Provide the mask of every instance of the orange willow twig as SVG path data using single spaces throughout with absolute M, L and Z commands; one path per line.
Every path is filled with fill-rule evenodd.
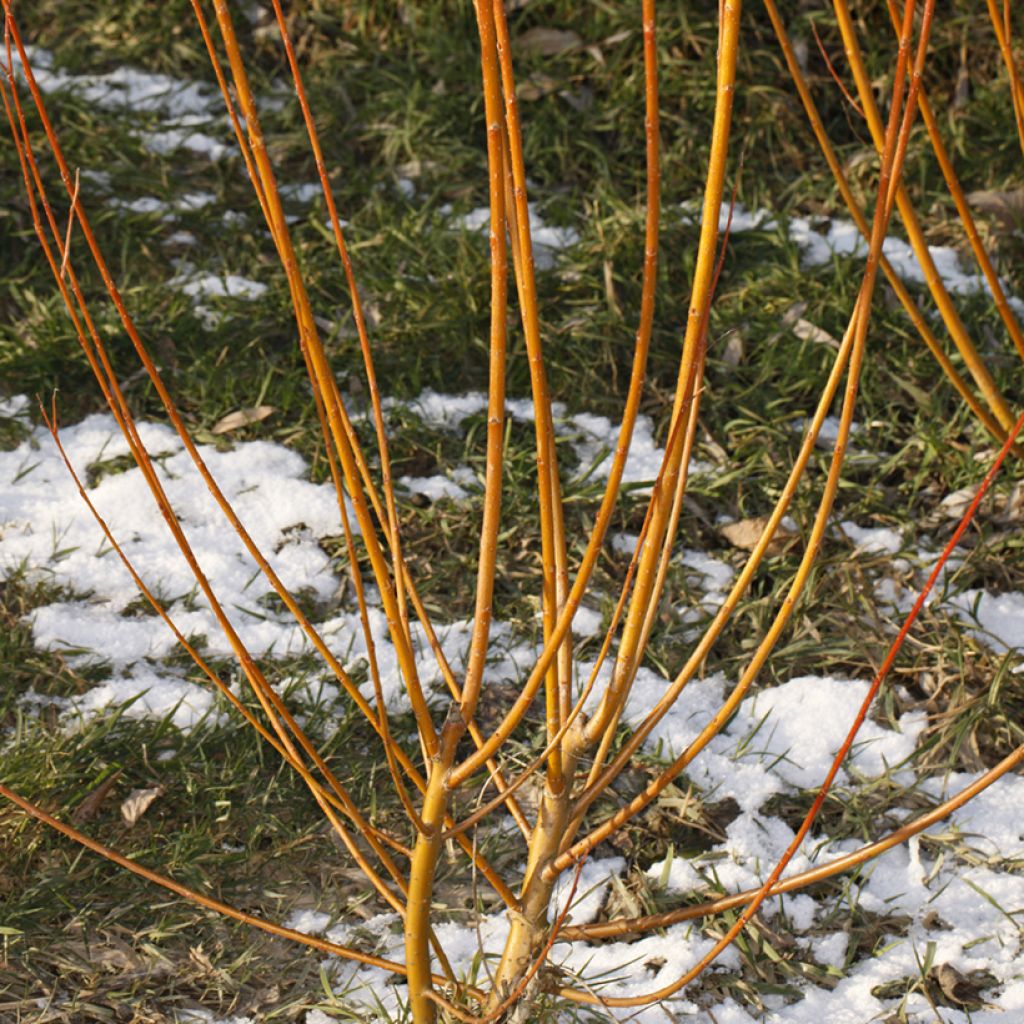
M 995 0 L 986 0 L 990 18 L 1008 76 L 1009 87 L 1022 154 L 1024 154 L 1024 81 L 1012 50 L 1011 20 L 1010 3 L 1006 0 L 1001 14 Z
M 883 837 L 852 852 L 774 883 L 766 894 L 771 897 L 802 889 L 860 866 L 944 819 L 1024 761 L 1024 743 L 972 783 L 928 812 Z M 599 940 L 640 933 L 731 910 L 748 904 L 764 887 L 760 887 L 660 914 L 563 928 L 561 936 L 562 941 Z
M 764 0 L 765 7 L 782 51 L 786 64 L 799 96 L 814 135 L 817 140 L 845 204 L 858 229 L 866 240 L 870 238 L 870 226 L 853 193 L 839 158 L 828 136 L 803 72 L 797 59 L 774 0 Z M 978 399 L 970 389 L 946 354 L 910 292 L 883 254 L 881 258 L 881 267 L 889 283 L 918 333 L 946 376 L 973 412 L 1000 443 L 1005 437 L 1005 431 L 1000 423 Z
M 84 349 L 160 508 L 182 551 L 192 567 L 230 641 L 234 637 L 244 672 L 294 766 L 300 773 L 343 842 L 366 872 L 368 877 L 383 897 L 398 910 L 401 904 L 365 860 L 351 838 L 322 796 L 320 789 L 302 763 L 274 711 L 280 710 L 308 754 L 311 748 L 238 639 L 198 566 L 138 435 L 112 375 L 104 376 L 97 362 L 97 353 L 107 367 L 105 351 L 85 310 L 84 301 L 74 272 L 68 263 L 65 270 L 92 337 L 92 347 L 83 331 L 65 282 L 50 251 L 36 207 L 33 185 L 38 189 L 58 250 L 62 246 L 61 237 L 45 195 L 28 139 L 17 93 L 13 86 L 8 37 L 8 58 L 7 81 L 3 85 L 4 105 L 20 160 L 36 231 Z M 344 789 L 322 761 L 317 765 L 324 773 L 341 802 L 353 806 Z M 402 876 L 385 852 L 378 848 L 375 840 L 371 843 L 396 882 L 403 886 Z M 12 99 L 22 130 L 19 137 L 11 107 Z
M 69 277 L 92 343 L 83 332 L 59 274 L 58 282 L 81 342 L 103 392 L 156 499 L 164 517 L 235 652 L 244 673 L 283 743 L 290 747 L 291 741 L 283 731 L 287 727 L 336 790 L 340 785 L 246 651 L 192 554 L 136 431 L 114 373 L 85 305 L 73 271 L 69 266 Z M 75 209 L 96 264 L 123 323 L 166 408 L 178 434 L 216 500 L 253 556 L 350 695 L 372 724 L 379 728 L 377 717 L 270 568 L 219 489 L 188 434 L 128 314 L 100 252 L 81 204 Z M 25 155 L 32 170 L 56 245 L 61 246 L 61 239 L 45 197 L 13 83 L 10 54 L 10 40 L 17 46 L 28 84 L 66 187 L 71 192 L 69 172 L 48 117 L 13 18 L 5 2 L 8 43 L 8 80 L 21 123 Z M 514 907 L 516 899 L 507 886 L 481 855 L 472 852 L 480 871 L 507 904 Z M 418 787 L 425 786 L 400 747 L 396 752 Z M 331 811 L 325 807 L 324 811 L 351 851 L 355 849 Z M 378 887 L 382 886 L 375 873 L 367 864 L 367 877 Z M 464 837 L 459 837 L 460 846 L 472 851 L 472 844 Z M 382 889 L 380 894 L 394 906 L 396 898 Z M 17 132 L 11 127 L 16 146 L 21 146 Z M 29 200 L 33 203 L 31 186 L 26 178 Z M 388 868 L 398 881 L 395 867 Z M 356 856 L 357 863 L 364 864 L 362 856 Z M 36 217 L 37 233 L 42 231 Z
M 1024 333 L 1009 303 L 1003 286 L 981 238 L 968 202 L 941 134 L 938 123 L 923 86 L 917 95 L 922 120 L 927 130 L 932 148 L 955 206 L 957 214 L 976 260 L 991 291 L 998 312 L 1020 356 L 1024 359 Z M 894 0 L 886 0 L 894 28 L 898 31 L 899 19 L 899 9 Z
M 328 210 L 331 226 L 349 289 L 373 410 L 387 510 L 386 515 L 347 418 L 344 422 L 354 450 L 362 482 L 378 519 L 387 525 L 387 540 L 392 552 L 398 583 L 396 590 L 404 630 L 411 641 L 404 603 L 406 589 L 449 689 L 455 699 L 461 701 L 462 694 L 409 574 L 402 555 L 390 484 L 391 472 L 379 392 L 364 314 L 320 144 L 293 47 L 280 5 L 275 3 L 275 13 Z M 400 798 L 411 820 L 418 826 L 419 819 L 395 770 L 395 751 L 388 732 L 386 708 L 380 698 L 379 674 L 375 654 L 375 644 L 368 625 L 361 575 L 349 532 L 348 520 L 338 468 L 325 417 L 324 404 L 318 389 L 313 388 L 346 537 L 346 545 L 367 646 L 371 673 L 378 702 L 386 758 Z M 191 1 L 199 25 L 259 201 L 271 232 L 275 232 L 275 222 L 269 212 L 248 142 L 245 138 L 214 47 L 199 0 Z M 525 836 L 529 834 L 525 817 L 513 798 L 509 809 Z M 505 787 L 501 773 L 494 761 L 488 758 L 487 767 L 499 788 Z M 478 748 L 483 741 L 475 723 L 470 722 L 469 732 Z M 312 380 L 316 375 L 307 357 L 307 370 Z M 463 851 L 474 856 L 467 846 Z
M 386 833 L 372 826 L 361 814 L 343 787 L 339 786 L 339 791 L 326 789 L 310 775 L 301 761 L 293 757 L 291 752 L 261 723 L 226 684 L 182 633 L 164 606 L 145 583 L 89 496 L 61 441 L 55 406 L 49 414 L 40 403 L 40 413 L 69 475 L 72 479 L 80 497 L 143 596 L 203 674 L 246 721 L 296 771 L 309 777 L 306 782 L 325 800 L 348 816 L 373 847 L 378 841 L 391 847 L 406 857 L 411 856 L 411 850 Z
M 1013 440 L 1024 427 L 1024 414 L 1022 414 L 978 488 L 971 502 L 935 564 L 866 693 L 861 706 L 820 787 L 815 799 L 790 843 L 762 886 L 750 900 L 734 924 L 699 963 L 675 982 L 646 997 L 600 1000 L 604 1005 L 620 1007 L 639 1005 L 666 998 L 693 980 L 746 926 L 776 885 L 787 865 L 800 848 L 820 810 L 842 765 L 850 751 L 869 710 L 911 629 L 954 550 L 973 519 L 981 502 L 1011 449 Z M 987 784 L 991 784 L 1024 756 L 1024 748 L 1020 748 L 984 776 Z M 922 35 L 926 40 L 931 12 L 926 5 Z M 946 803 L 959 806 L 956 799 Z
M 895 180 L 896 203 L 911 246 L 923 272 L 926 282 L 945 325 L 971 375 L 1003 430 L 1007 431 L 1015 420 L 1006 401 L 977 351 L 934 262 L 921 225 L 905 187 Z M 876 150 L 881 153 L 883 145 L 883 122 L 873 91 L 871 79 L 863 60 L 856 29 L 846 0 L 833 0 L 833 5 L 855 81 Z
M 570 846 L 565 843 L 558 857 L 546 868 L 551 878 L 597 845 L 651 803 L 693 759 L 721 729 L 738 706 L 755 679 L 790 618 L 816 558 L 839 483 L 839 478 L 851 425 L 863 357 L 879 255 L 891 211 L 890 184 L 899 177 L 900 142 L 909 134 L 910 116 L 900 125 L 898 119 L 907 63 L 906 46 L 901 43 L 893 100 L 882 161 L 877 205 L 863 282 L 843 345 L 852 344 L 849 372 L 835 447 L 827 479 L 805 552 L 781 608 L 728 698 L 689 747 L 633 799 L 583 839 Z M 682 673 L 633 735 L 605 774 L 591 785 L 575 807 L 576 818 L 626 765 L 630 755 L 670 707 L 689 678 Z M 901 38 L 910 39 L 909 15 Z
M 559 476 L 550 395 L 543 357 L 528 204 L 526 174 L 514 77 L 511 60 L 511 44 L 503 0 L 493 0 L 492 18 L 504 109 L 505 134 L 509 149 L 516 242 L 520 255 L 516 280 L 529 365 L 536 437 L 537 487 L 539 506 L 543 573 L 542 610 L 545 640 L 550 641 L 559 615 L 566 606 L 568 572 Z M 547 675 L 545 691 L 549 739 L 557 732 L 560 722 L 560 709 L 568 705 L 571 682 L 571 641 L 561 643 Z M 559 793 L 565 784 L 561 751 L 556 747 L 549 758 L 549 784 Z M 488 132 L 501 122 L 488 120 Z M 478 0 L 478 9 L 487 4 L 487 0 Z

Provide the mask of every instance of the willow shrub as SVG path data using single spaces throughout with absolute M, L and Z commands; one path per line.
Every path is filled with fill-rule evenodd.
M 7 49 L 4 105 L 38 239 L 85 355 L 175 541 L 226 636 L 260 710 L 256 713 L 232 693 L 188 641 L 89 504 L 141 591 L 209 681 L 302 779 L 346 850 L 378 895 L 404 922 L 405 962 L 393 962 L 295 932 L 208 898 L 115 853 L 0 785 L 5 798 L 115 863 L 202 905 L 307 945 L 406 976 L 412 1021 L 527 1019 L 540 970 L 555 940 L 625 935 L 743 907 L 705 958 L 671 984 L 637 998 L 610 998 L 565 986 L 559 995 L 580 1003 L 628 1009 L 669 997 L 694 979 L 741 931 L 765 898 L 849 869 L 936 822 L 1021 761 L 1022 747 L 944 805 L 845 857 L 782 880 L 783 869 L 806 835 L 938 568 L 897 638 L 793 843 L 760 888 L 658 915 L 578 926 L 548 918 L 553 888 L 564 874 L 574 879 L 595 846 L 636 820 L 723 727 L 753 685 L 794 611 L 821 546 L 845 461 L 878 275 L 884 275 L 947 379 L 1003 448 L 978 497 L 1008 452 L 1021 425 L 985 367 L 936 270 L 901 173 L 912 128 L 919 116 L 1013 346 L 1024 357 L 1024 338 L 974 225 L 923 85 L 935 0 L 889 7 L 899 44 L 886 104 L 876 97 L 847 0 L 833 0 L 860 109 L 878 154 L 873 209 L 861 209 L 829 140 L 774 0 L 764 3 L 808 119 L 867 250 L 861 283 L 831 369 L 784 487 L 729 594 L 656 704 L 628 731 L 619 723 L 662 599 L 680 522 L 701 401 L 708 323 L 725 239 L 720 230 L 740 34 L 740 0 L 720 3 L 715 102 L 699 236 L 664 456 L 597 665 L 581 686 L 575 685 L 571 625 L 592 577 L 617 502 L 642 395 L 654 320 L 660 217 L 658 61 L 655 1 L 641 1 L 645 95 L 646 220 L 641 298 L 631 372 L 610 473 L 582 557 L 570 559 L 528 213 L 527 176 L 509 30 L 503 0 L 476 0 L 490 209 L 490 323 L 485 485 L 471 642 L 464 671 L 454 672 L 445 657 L 404 556 L 373 346 L 298 63 L 279 0 L 273 6 L 349 291 L 372 411 L 376 451 L 363 449 L 329 363 L 292 240 L 228 2 L 217 0 L 210 21 L 201 0 L 191 0 L 251 183 L 281 264 L 333 480 L 354 592 L 361 612 L 375 700 L 367 700 L 259 550 L 204 463 L 101 252 L 36 83 L 9 1 L 5 0 Z M 196 468 L 230 524 L 318 654 L 375 734 L 407 826 L 401 834 L 382 829 L 359 807 L 250 655 L 189 545 L 135 424 L 67 249 L 72 227 L 83 239 L 125 331 Z M 587 815 L 687 687 L 739 606 L 777 533 L 837 395 L 840 423 L 815 515 L 796 570 L 768 628 L 718 711 L 690 745 L 613 814 L 596 824 Z M 535 423 L 536 493 L 543 569 L 532 586 L 541 593 L 544 646 L 500 720 L 483 727 L 477 715 L 486 680 L 502 518 L 506 367 L 510 303 L 516 307 L 528 356 Z M 510 933 L 488 992 L 455 977 L 432 925 L 432 895 L 440 852 L 451 843 L 507 907 Z M 386 617 L 419 741 L 392 732 L 370 631 L 363 566 L 368 565 Z M 898 213 L 966 375 L 961 375 L 881 248 L 893 213 Z M 523 877 L 503 877 L 477 848 L 474 830 L 510 814 L 527 863 Z M 1024 146 L 1024 90 L 1012 53 L 1010 6 L 988 0 L 988 11 L 1008 75 L 1017 123 Z M 62 212 L 49 200 L 24 112 L 26 97 L 35 107 L 68 196 Z M 534 701 L 543 702 L 547 738 L 525 770 L 509 756 L 509 743 Z M 443 715 L 428 698 L 418 672 L 413 630 L 420 624 L 450 692 Z M 611 661 L 610 681 L 590 714 L 582 711 L 604 661 Z M 454 796 L 479 793 L 475 812 L 456 821 Z M 544 780 L 534 811 L 518 799 L 525 782 Z M 975 501 L 943 556 L 943 562 L 977 506 Z M 13 76 L 13 50 L 18 51 L 25 81 Z

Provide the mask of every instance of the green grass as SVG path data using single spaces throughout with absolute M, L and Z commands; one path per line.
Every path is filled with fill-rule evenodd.
M 485 203 L 484 139 L 472 10 L 433 2 L 416 5 L 305 2 L 290 16 L 364 298 L 372 314 L 382 392 L 393 397 L 485 387 L 488 275 L 485 238 L 447 230 L 438 206 L 467 210 Z M 51 595 L 18 575 L 0 590 L 0 711 L 3 781 L 65 818 L 116 772 L 116 781 L 85 829 L 115 847 L 193 886 L 277 919 L 296 907 L 370 913 L 360 881 L 325 832 L 311 799 L 255 737 L 217 717 L 183 737 L 169 724 L 113 714 L 68 731 L 52 709 L 20 702 L 27 690 L 58 699 L 79 693 L 103 677 L 33 648 L 26 616 Z M 83 179 L 83 198 L 128 304 L 190 427 L 201 441 L 226 412 L 264 402 L 277 412 L 231 436 L 281 441 L 310 459 L 316 479 L 327 477 L 286 293 L 239 161 L 152 155 L 126 120 L 66 94 L 48 100 L 72 166 L 110 175 L 106 186 Z M 177 1005 L 293 1021 L 314 1003 L 346 1020 L 343 1001 L 322 996 L 317 957 L 166 898 L 1 806 L 0 1020 L 159 1020 Z M 629 371 L 639 298 L 643 213 L 641 38 L 635 4 L 533 2 L 514 15 L 513 28 L 572 27 L 592 49 L 520 61 L 520 75 L 546 75 L 544 96 L 522 104 L 531 182 L 547 221 L 577 226 L 582 240 L 539 285 L 552 390 L 569 409 L 616 416 Z M 790 423 L 811 410 L 833 353 L 779 325 L 797 300 L 809 321 L 839 336 L 860 280 L 854 263 L 802 270 L 798 248 L 776 229 L 732 239 L 712 319 L 699 455 L 729 454 L 722 471 L 693 480 L 683 541 L 741 565 L 715 526 L 716 515 L 758 516 L 777 495 L 800 440 Z M 879 288 L 857 418 L 865 426 L 854 442 L 880 459 L 847 468 L 837 513 L 860 523 L 905 527 L 909 545 L 946 536 L 952 525 L 933 516 L 940 497 L 979 479 L 974 452 L 993 447 L 958 404 L 884 286 Z M 716 31 L 702 4 L 681 4 L 661 11 L 664 207 L 658 314 L 643 410 L 663 429 L 670 411 L 697 233 L 676 208 L 699 195 L 707 155 Z M 919 756 L 934 771 L 986 767 L 1019 742 L 1024 683 L 1008 660 L 968 637 L 941 608 L 927 612 L 900 661 L 881 716 L 923 706 L 934 716 Z M 56 400 L 67 423 L 103 407 L 37 248 L 10 145 L 0 155 L 0 378 L 8 390 Z M 759 5 L 747 9 L 730 184 L 747 207 L 769 206 L 783 216 L 836 213 L 836 194 L 803 120 Z M 186 79 L 211 80 L 187 5 L 41 0 L 19 11 L 28 38 L 52 50 L 59 67 L 95 74 L 128 64 Z M 967 189 L 1010 187 L 1020 159 L 996 49 L 974 29 L 966 2 L 937 25 L 930 88 Z M 761 679 L 767 684 L 807 673 L 868 676 L 883 656 L 892 625 L 871 598 L 872 560 L 838 537 L 828 541 L 808 595 Z M 472 598 L 454 583 L 474 571 L 481 500 L 461 504 L 400 501 L 406 548 L 429 608 L 444 620 L 469 615 Z M 511 531 L 500 553 L 497 613 L 528 635 L 535 625 L 530 583 L 539 567 L 528 430 L 511 429 L 505 506 Z M 740 970 L 709 976 L 694 996 L 709 1005 L 728 995 L 751 1007 L 805 979 L 823 985 L 827 973 L 776 919 L 744 934 Z M 342 388 L 364 402 L 344 283 L 317 200 L 294 225 L 298 253 Z M 808 25 L 813 19 L 834 59 L 842 49 L 827 17 L 789 11 L 795 36 L 807 42 L 815 96 L 862 197 L 873 187 L 870 143 L 819 61 Z M 200 242 L 187 258 L 267 283 L 262 299 L 210 301 L 225 317 L 209 329 L 170 280 L 184 251 L 164 244 L 175 230 L 190 230 Z M 769 559 L 741 613 L 706 665 L 734 678 L 765 628 L 799 556 L 793 549 Z M 393 439 L 395 472 L 423 474 L 460 461 L 483 473 L 480 422 L 469 421 L 468 439 L 433 430 L 405 414 Z M 675 850 L 710 849 L 729 812 L 696 800 L 693 824 L 674 824 L 667 796 L 641 828 L 618 840 L 644 866 Z M 1019 524 L 982 513 L 963 583 L 1018 590 L 1024 578 Z M 379 798 L 383 771 L 356 722 L 317 720 L 311 726 L 357 795 Z M 93 274 L 82 275 L 137 416 L 160 417 L 160 406 Z M 830 835 L 873 835 L 880 816 L 917 799 L 885 780 L 824 811 Z M 935 244 L 957 244 L 951 206 L 916 134 L 906 174 Z M 282 181 L 315 180 L 290 99 L 265 125 Z M 1022 374 L 986 302 L 960 300 L 966 323 L 991 348 L 993 373 L 1012 401 Z M 111 210 L 107 197 L 172 199 L 202 189 L 217 202 L 173 219 Z M 259 92 L 278 88 L 283 66 L 267 19 L 247 27 Z M 652 639 L 652 664 L 671 668 L 688 649 L 684 627 L 667 612 Z M 986 221 L 1007 284 L 1024 293 L 1020 239 Z M 880 86 L 894 49 L 882 5 L 863 5 Z M 132 830 L 123 827 L 116 807 L 131 789 L 157 785 L 165 792 Z M 586 482 L 568 489 L 570 535 L 583 538 L 598 490 Z M 851 919 L 851 949 L 867 949 L 897 925 L 859 912 Z M 817 454 L 791 515 L 806 530 L 827 458 Z M 509 394 L 528 394 L 526 355 L 517 337 L 509 360 Z M 609 549 L 598 568 L 595 591 L 607 595 L 627 564 Z M 971 90 L 966 104 L 947 109 L 966 44 Z M 469 910 L 474 900 L 451 872 L 439 884 L 451 905 Z M 639 907 L 660 903 L 637 872 L 626 881 Z M 638 500 L 625 505 L 614 528 L 637 531 L 642 514 Z M 0 420 L 0 443 L 13 448 L 25 431 Z M 728 339 L 744 343 L 737 366 L 725 358 Z M 674 569 L 669 593 L 686 596 L 685 575 Z M 411 201 L 396 188 L 401 176 L 416 182 Z M 58 990 L 74 1002 L 38 1010 Z M 1011 466 L 999 488 L 1004 498 L 1020 469 Z M 223 210 L 244 214 L 242 224 L 225 228 Z M 377 802 L 381 823 L 397 809 Z

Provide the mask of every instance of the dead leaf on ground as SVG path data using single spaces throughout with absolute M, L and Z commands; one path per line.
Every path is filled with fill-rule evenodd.
M 785 326 L 791 326 L 802 318 L 808 307 L 808 302 L 803 299 L 792 304 L 783 315 L 781 323 Z
M 994 217 L 1006 227 L 1011 228 L 1019 227 L 1024 220 L 1024 189 L 1012 190 L 981 190 L 970 193 L 967 197 L 968 203 L 980 212 Z
M 98 812 L 100 807 L 114 785 L 122 774 L 121 770 L 117 770 L 92 790 L 78 805 L 72 813 L 72 822 L 76 824 L 82 824 L 92 819 Z
M 211 429 L 212 434 L 223 434 L 266 419 L 275 412 L 277 408 L 267 405 L 260 405 L 253 407 L 236 410 L 222 417 Z
M 521 53 L 544 56 L 552 56 L 574 51 L 582 46 L 582 38 L 574 30 L 563 30 L 538 26 L 527 31 L 517 38 L 515 42 L 516 47 Z
M 746 551 L 752 551 L 756 546 L 769 521 L 768 517 L 752 517 L 725 524 L 720 527 L 720 533 L 736 548 Z M 795 537 L 794 533 L 780 524 L 774 536 L 768 545 L 766 553 L 771 556 L 781 553 L 789 542 Z
M 977 487 L 973 484 L 950 493 L 942 499 L 939 506 L 943 514 L 949 519 L 959 519 L 963 516 L 973 500 L 977 492 Z
M 985 972 L 972 972 L 970 977 L 966 976 L 951 964 L 945 963 L 932 968 L 929 976 L 939 987 L 943 995 L 951 1004 L 965 1006 L 983 1004 L 984 1000 L 980 996 L 981 989 L 984 985 L 997 983 L 995 977 Z
M 587 85 L 581 85 L 577 89 L 571 90 L 566 89 L 559 92 L 559 96 L 571 107 L 577 112 L 582 113 L 588 110 L 592 107 L 594 100 L 594 96 L 592 91 Z
M 133 790 L 120 806 L 121 816 L 127 827 L 132 828 L 157 798 L 163 794 L 164 790 L 162 786 Z
M 518 82 L 516 90 L 517 97 L 520 101 L 529 102 L 535 101 L 558 90 L 561 84 L 557 79 L 542 73 L 535 73 Z
M 799 318 L 792 325 L 790 329 L 797 338 L 817 344 L 823 344 L 837 350 L 841 347 L 839 341 L 829 333 L 806 319 Z
M 738 366 L 743 360 L 745 352 L 745 347 L 743 335 L 738 329 L 733 328 L 726 334 L 721 359 L 727 365 L 734 368 Z
M 998 517 L 1000 522 L 1013 523 L 1019 522 L 1024 516 L 1024 484 L 1018 482 L 1013 487 L 1006 499 L 1005 503 L 1001 509 Z

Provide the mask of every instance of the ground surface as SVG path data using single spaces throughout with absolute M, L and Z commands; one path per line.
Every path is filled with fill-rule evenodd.
M 68 447 L 113 526 L 225 673 L 233 671 L 129 468 L 36 246 L 9 145 L 0 179 L 0 441 L 0 779 L 137 860 L 251 911 L 391 950 L 391 925 L 327 833 L 300 783 L 197 682 L 111 558 L 41 429 L 33 398 L 55 389 Z M 22 13 L 52 113 L 122 291 L 197 439 L 216 448 L 216 469 L 299 587 L 311 613 L 354 666 L 353 611 L 283 277 L 276 268 L 185 3 L 115 5 L 43 0 Z M 299 5 L 291 20 L 374 333 L 413 570 L 455 660 L 462 656 L 479 517 L 487 315 L 487 249 L 474 212 L 485 203 L 484 146 L 472 12 L 442 5 L 312 4 Z M 628 839 L 597 851 L 575 919 L 636 913 L 754 884 L 787 841 L 843 729 L 821 724 L 863 692 L 923 571 L 954 526 L 958 493 L 978 480 L 995 448 L 955 400 L 885 286 L 879 287 L 851 457 L 831 532 L 810 591 L 749 701 L 705 757 Z M 722 526 L 767 513 L 783 482 L 861 277 L 858 261 L 845 258 L 839 201 L 786 80 L 762 9 L 747 9 L 730 185 L 737 189 L 734 231 L 714 311 L 696 472 L 666 606 L 630 712 L 636 714 L 680 664 L 746 554 Z M 877 866 L 766 910 L 714 973 L 644 1019 L 711 1021 L 1007 1020 L 1024 1002 L 1020 972 L 1023 839 L 1012 810 L 1024 799 L 1016 780 Z M 515 5 L 530 178 L 548 264 L 540 278 L 552 387 L 558 400 L 570 528 L 581 538 L 600 492 L 601 460 L 620 414 L 638 308 L 643 215 L 641 38 L 633 5 L 533 3 Z M 0 806 L 0 1021 L 367 1020 L 367 989 L 395 1017 L 401 992 L 171 899 Z M 1020 469 L 1010 464 L 899 661 L 851 767 L 803 855 L 806 863 L 873 838 L 997 761 L 1022 740 L 1024 617 Z M 667 5 L 661 16 L 665 206 L 658 317 L 633 478 L 576 634 L 585 665 L 624 571 L 671 404 L 697 230 L 691 213 L 706 161 L 716 29 L 697 5 Z M 254 5 L 243 22 L 302 261 L 343 390 L 365 409 L 348 304 L 270 22 Z M 385 772 L 367 737 L 218 527 L 200 539 L 252 642 L 364 806 L 378 800 Z M 1021 157 L 995 48 L 962 6 L 939 23 L 930 89 L 966 188 L 1019 196 Z M 526 360 L 519 341 L 511 357 L 507 517 L 496 612 L 503 625 L 491 680 L 499 697 L 535 648 L 536 539 Z M 793 509 L 789 540 L 769 561 L 684 705 L 624 784 L 635 787 L 693 731 L 746 662 L 795 566 L 829 453 L 823 447 Z M 708 921 L 634 944 L 556 950 L 555 961 L 608 991 L 645 991 L 671 980 L 724 926 Z M 835 59 L 841 50 L 832 22 L 805 6 L 788 10 L 826 120 L 861 195 L 874 181 L 868 137 L 817 56 L 811 21 Z M 84 274 L 130 401 L 179 486 L 179 507 L 198 534 L 212 523 L 94 275 Z M 967 257 L 948 256 L 963 277 L 956 303 L 1011 404 L 1020 393 L 1021 367 Z M 964 247 L 936 170 L 917 138 L 906 173 L 934 246 Z M 1024 298 L 1022 246 L 1011 207 L 981 221 L 1010 292 Z M 454 869 L 440 885 L 468 969 L 479 938 L 466 922 L 477 896 Z M 881 90 L 892 49 L 882 10 L 862 6 Z M 140 789 L 156 798 L 130 827 L 119 808 Z M 224 431 L 225 415 L 264 406 L 268 416 Z M 489 950 L 502 934 L 484 903 L 479 934 Z M 569 1008 L 549 1005 L 549 1019 L 574 1019 Z

